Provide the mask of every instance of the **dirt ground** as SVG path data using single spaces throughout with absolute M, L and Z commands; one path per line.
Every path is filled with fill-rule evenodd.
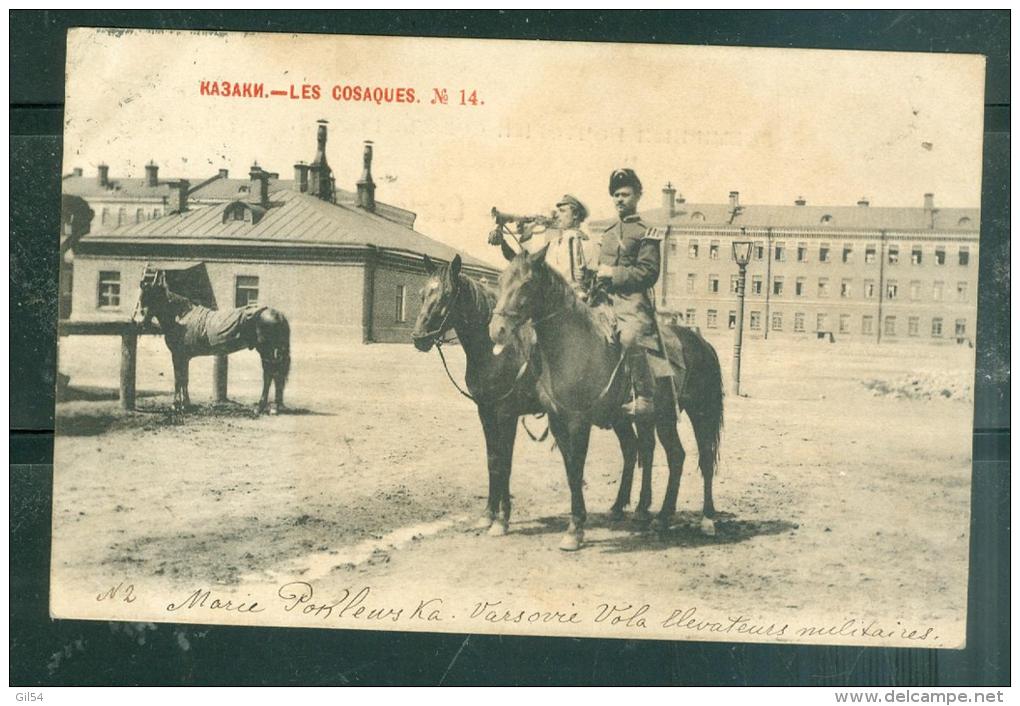
M 451 386 L 435 353 L 421 354 L 408 345 L 340 345 L 322 332 L 297 330 L 288 396 L 290 414 L 251 418 L 261 379 L 256 353 L 240 352 L 230 359 L 230 395 L 238 404 L 212 406 L 212 360 L 193 361 L 191 394 L 199 408 L 178 424 L 168 416 L 173 371 L 162 341 L 146 336 L 139 346 L 139 412 L 120 413 L 111 385 L 117 380 L 118 342 L 111 338 L 63 339 L 60 369 L 72 379 L 65 401 L 58 404 L 53 526 L 53 610 L 56 616 L 467 632 L 504 632 L 710 640 L 757 640 L 857 644 L 962 645 L 965 620 L 970 486 L 973 352 L 965 347 L 758 341 L 745 343 L 742 397 L 727 395 L 719 476 L 715 486 L 718 534 L 707 538 L 700 533 L 701 484 L 692 432 L 685 419 L 680 434 L 688 452 L 676 525 L 661 537 L 631 520 L 611 524 L 606 515 L 617 490 L 620 456 L 612 433 L 595 432 L 585 476 L 589 518 L 586 548 L 572 555 L 557 550 L 570 502 L 559 452 L 518 433 L 513 479 L 514 514 L 509 535 L 496 539 L 471 529 L 488 491 L 483 441 L 474 406 Z M 661 502 L 666 472 L 660 448 L 655 466 L 655 504 Z M 731 341 L 716 338 L 728 387 Z M 179 606 L 196 590 L 212 591 L 208 601 Z M 464 370 L 459 349 L 447 348 L 451 370 Z M 234 610 L 239 601 L 259 602 L 260 614 Z

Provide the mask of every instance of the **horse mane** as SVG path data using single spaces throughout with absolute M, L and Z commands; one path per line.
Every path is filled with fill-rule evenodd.
M 457 277 L 456 285 L 461 296 L 467 296 L 470 305 L 469 309 L 477 313 L 477 320 L 469 320 L 464 322 L 470 324 L 487 325 L 492 315 L 497 296 L 496 290 L 481 283 L 461 273 Z M 438 273 L 442 281 L 449 281 L 451 266 L 447 264 L 442 264 Z
M 579 297 L 573 286 L 566 279 L 562 274 L 542 260 L 537 262 L 531 259 L 530 264 L 536 274 L 542 277 L 543 290 L 547 295 L 550 285 L 554 291 L 544 300 L 554 302 L 558 301 L 567 312 L 576 314 L 578 318 L 592 334 L 601 338 L 603 337 L 593 308 Z

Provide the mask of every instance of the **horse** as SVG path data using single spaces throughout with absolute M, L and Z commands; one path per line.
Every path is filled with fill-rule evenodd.
M 586 510 L 583 493 L 583 475 L 592 423 L 616 423 L 629 393 L 628 376 L 619 346 L 607 337 L 592 308 L 578 297 L 569 284 L 545 262 L 546 248 L 532 255 L 521 251 L 499 277 L 499 293 L 488 331 L 497 347 L 508 343 L 526 322 L 534 329 L 542 367 L 537 389 L 543 408 L 550 412 L 550 426 L 562 453 L 571 495 L 571 518 L 559 548 L 576 551 L 583 543 Z M 686 411 L 694 429 L 704 483 L 704 500 L 700 530 L 711 537 L 715 532 L 712 486 L 723 422 L 723 395 L 721 370 L 715 349 L 695 332 L 683 327 L 672 327 L 681 340 L 688 378 L 678 399 L 670 378 L 657 379 L 654 418 L 637 418 L 636 425 L 643 472 L 642 505 L 650 504 L 651 460 L 656 434 L 666 453 L 669 475 L 663 505 L 654 522 L 662 533 L 668 530 L 675 512 L 685 453 L 677 431 L 679 414 Z
M 503 536 L 508 532 L 511 504 L 509 485 L 518 418 L 524 415 L 541 413 L 543 409 L 537 394 L 538 365 L 528 331 L 522 328 L 520 337 L 497 355 L 493 353 L 493 342 L 488 335 L 488 327 L 496 297 L 493 290 L 461 274 L 461 258 L 457 254 L 448 266 L 438 266 L 426 255 L 422 261 L 428 278 L 421 293 L 421 306 L 411 339 L 418 351 L 427 352 L 438 344 L 440 352 L 443 338 L 451 328 L 464 351 L 467 362 L 465 381 L 468 392 L 464 394 L 475 402 L 485 438 L 489 484 L 489 491 L 486 509 L 475 525 L 476 529 L 487 530 L 490 536 Z M 623 458 L 623 477 L 632 476 L 637 454 L 637 439 L 630 424 L 623 420 L 613 426 L 619 441 Z
M 139 301 L 143 327 L 148 325 L 155 316 L 172 356 L 175 377 L 174 411 L 179 414 L 191 405 L 188 387 L 188 374 L 191 357 L 227 354 L 246 348 L 258 350 L 261 358 L 263 373 L 263 390 L 254 414 L 259 415 L 267 411 L 270 384 L 275 384 L 275 405 L 271 413 L 284 411 L 284 390 L 291 364 L 289 323 L 283 313 L 269 307 L 253 305 L 224 311 L 209 309 L 169 290 L 164 272 L 146 269 L 140 284 L 141 294 Z

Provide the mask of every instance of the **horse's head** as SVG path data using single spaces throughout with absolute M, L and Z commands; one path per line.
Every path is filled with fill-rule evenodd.
M 140 283 L 140 291 L 139 308 L 142 316 L 143 324 L 147 326 L 151 323 L 151 319 L 166 309 L 169 302 L 169 292 L 164 271 L 151 270 L 147 268 Z
M 542 303 L 541 293 L 543 277 L 548 271 L 545 264 L 545 259 L 549 245 L 534 254 L 523 251 L 517 255 L 499 277 L 499 290 L 496 306 L 489 324 L 489 334 L 494 343 L 493 352 L 498 355 L 504 347 L 512 342 L 518 329 L 526 322 L 535 318 Z
M 435 345 L 452 325 L 451 316 L 454 304 L 459 291 L 460 281 L 461 258 L 457 254 L 448 267 L 438 267 L 426 254 L 423 261 L 428 278 L 421 292 L 421 305 L 412 336 L 415 347 L 420 351 L 427 352 Z

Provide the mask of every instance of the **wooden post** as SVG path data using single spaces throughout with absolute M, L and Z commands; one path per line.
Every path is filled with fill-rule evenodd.
M 228 359 L 227 355 L 216 355 L 214 361 L 214 381 L 215 399 L 216 403 L 222 403 L 228 401 Z
M 137 333 L 132 329 L 121 334 L 121 351 L 120 374 L 119 395 L 121 408 L 125 410 L 131 410 L 135 409 L 136 387 Z

